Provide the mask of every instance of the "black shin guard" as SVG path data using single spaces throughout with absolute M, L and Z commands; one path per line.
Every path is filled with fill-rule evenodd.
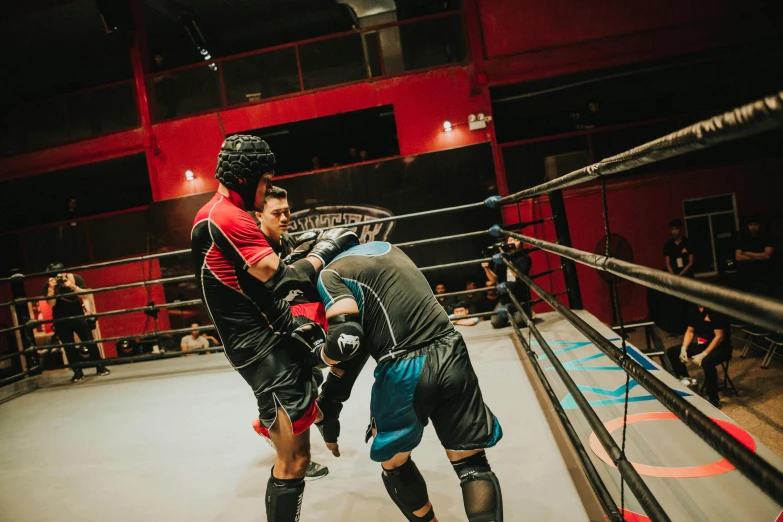
M 266 495 L 266 509 L 268 522 L 298 522 L 300 519 L 300 514 L 305 483 L 303 479 L 278 479 L 272 475 L 268 481 Z
M 415 463 L 409 458 L 407 462 L 401 466 L 392 470 L 383 469 L 382 478 L 389 495 L 408 520 L 412 522 L 428 522 L 434 519 L 434 511 L 432 507 L 423 517 L 415 516 L 414 512 L 424 507 L 428 501 L 428 494 L 426 484 Z
M 503 522 L 502 497 L 499 482 L 489 466 L 485 452 L 482 452 L 452 463 L 460 481 L 465 509 L 469 522 Z

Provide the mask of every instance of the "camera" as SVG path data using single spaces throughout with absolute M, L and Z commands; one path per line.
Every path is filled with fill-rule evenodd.
M 57 288 L 63 286 L 67 281 L 67 276 L 64 274 L 58 274 L 55 278 Z
M 499 241 L 484 248 L 481 252 L 483 257 L 491 257 L 497 253 L 501 252 L 506 253 L 510 252 L 514 248 L 503 241 Z

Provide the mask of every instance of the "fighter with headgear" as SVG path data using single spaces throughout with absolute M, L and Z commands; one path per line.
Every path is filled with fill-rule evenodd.
M 339 414 L 369 354 L 377 361 L 371 399 L 371 421 L 367 436 L 375 435 L 369 456 L 382 464 L 382 479 L 389 495 L 409 521 L 436 521 L 424 479 L 411 458 L 411 453 L 420 443 L 425 426 L 430 419 L 460 481 L 465 509 L 470 522 L 502 522 L 503 517 L 500 485 L 488 462 L 485 449 L 493 446 L 503 437 L 499 422 L 484 402 L 464 341 L 433 294 L 427 281 L 415 265 L 400 249 L 384 242 L 372 242 L 345 250 L 323 269 L 318 277 L 317 288 L 325 307 L 329 327 L 325 343 L 311 343 L 310 363 L 334 365 L 318 399 L 324 418 L 316 423 L 333 454 L 338 457 Z
M 191 234 L 193 260 L 203 299 L 223 343 L 228 360 L 252 388 L 257 400 L 260 423 L 266 428 L 275 444 L 277 456 L 267 487 L 265 499 L 268 522 L 291 522 L 299 520 L 304 486 L 303 478 L 310 461 L 309 428 L 319 414 L 311 369 L 302 364 L 296 353 L 302 340 L 291 337 L 298 326 L 284 297 L 294 288 L 313 284 L 318 271 L 344 249 L 358 244 L 358 237 L 351 231 L 340 229 L 319 235 L 308 255 L 286 266 L 275 253 L 246 210 L 261 209 L 277 162 L 266 142 L 254 136 L 236 135 L 225 139 L 219 152 L 216 176 L 220 183 L 217 193 L 196 215 Z

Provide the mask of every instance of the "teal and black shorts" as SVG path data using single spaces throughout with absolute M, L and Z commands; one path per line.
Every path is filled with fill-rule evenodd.
M 419 444 L 425 427 L 430 419 L 443 447 L 448 450 L 463 451 L 492 447 L 502 438 L 502 432 L 499 422 L 483 400 L 477 377 L 472 367 L 464 341 L 459 333 L 454 331 L 398 359 L 380 363 L 376 368 L 371 401 L 372 426 L 377 430 L 371 449 L 371 459 L 377 462 L 389 461 L 395 454 L 412 451 Z

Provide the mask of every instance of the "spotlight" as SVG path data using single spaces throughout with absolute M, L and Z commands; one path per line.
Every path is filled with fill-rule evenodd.
M 469 123 L 470 122 L 472 122 L 476 121 L 476 115 L 474 114 L 470 114 L 468 118 Z
M 188 170 L 185 172 L 186 180 L 191 181 L 195 180 L 194 179 L 194 173 L 190 170 Z
M 448 132 L 451 131 L 452 131 L 452 125 L 450 121 L 444 121 L 443 125 L 444 131 Z
M 485 118 L 484 114 L 483 113 L 479 113 L 477 114 L 477 118 L 479 121 L 483 121 Z

